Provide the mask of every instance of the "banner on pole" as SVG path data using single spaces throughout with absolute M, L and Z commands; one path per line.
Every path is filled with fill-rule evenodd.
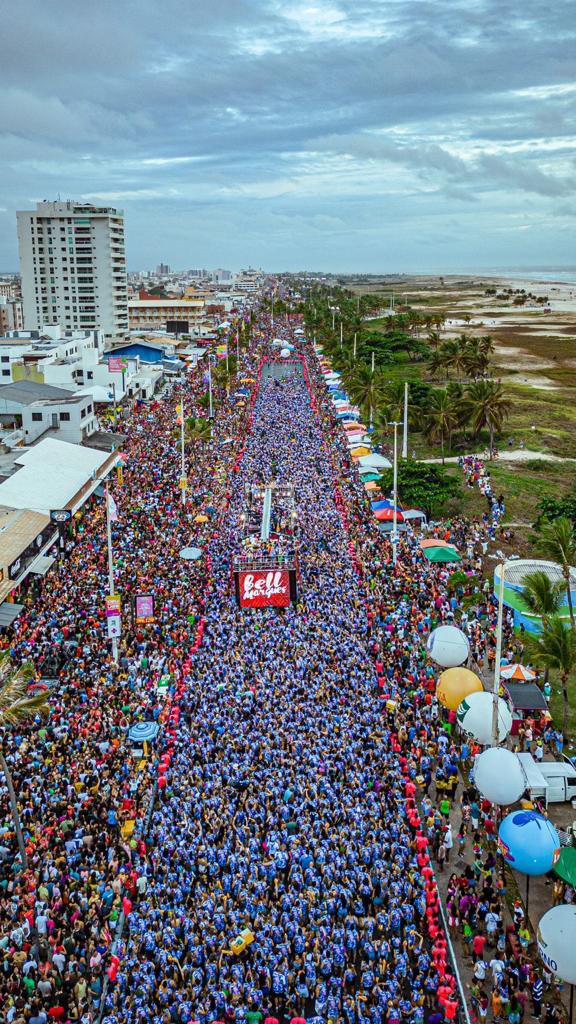
M 108 362 L 108 368 L 110 372 L 118 372 L 122 373 L 125 369 L 127 364 L 123 358 L 118 356 L 114 357 L 109 357 Z
M 154 623 L 154 596 L 150 593 L 136 594 L 135 601 L 135 619 L 138 624 Z
M 121 612 L 121 598 L 119 594 L 114 594 L 112 595 L 107 595 L 105 599 L 106 616 L 109 617 L 120 616 Z
M 121 619 L 120 615 L 110 615 L 107 619 L 107 629 L 108 637 L 112 639 L 120 637 L 121 633 Z

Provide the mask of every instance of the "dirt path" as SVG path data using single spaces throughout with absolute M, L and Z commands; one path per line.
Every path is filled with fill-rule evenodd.
M 504 449 L 498 456 L 497 462 L 515 462 L 520 463 L 535 460 L 550 462 L 576 462 L 576 458 L 566 457 L 560 457 L 549 453 L 525 449 Z M 433 464 L 457 464 L 460 456 L 451 456 L 444 459 L 438 458 L 429 458 L 418 461 Z M 468 453 L 463 457 L 469 457 L 479 454 L 478 453 Z M 487 466 L 491 462 L 487 459 Z

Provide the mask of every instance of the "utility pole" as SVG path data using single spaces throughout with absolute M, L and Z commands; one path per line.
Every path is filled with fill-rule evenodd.
M 403 434 L 402 457 L 404 459 L 408 459 L 408 384 L 406 380 L 404 387 L 404 399 L 403 422 Z
M 211 424 L 213 419 L 213 408 L 212 385 L 212 375 L 211 368 L 212 366 L 211 357 L 209 354 L 208 359 L 208 373 L 209 395 L 209 417 Z
M 375 368 L 375 353 L 376 352 L 372 351 L 371 364 L 371 370 L 372 374 L 374 374 Z
M 107 548 L 108 558 L 108 582 L 109 596 L 112 597 L 115 593 L 114 570 L 114 565 L 111 524 L 110 507 L 110 497 L 108 480 L 105 487 L 106 505 Z M 115 666 L 118 664 L 118 641 L 116 637 L 112 637 L 112 655 Z
M 116 395 L 116 385 L 114 381 L 111 384 L 113 399 L 114 423 L 114 428 L 116 432 L 118 428 L 117 406 Z
M 186 478 L 185 453 L 185 434 L 184 411 L 184 389 L 182 393 L 180 408 L 180 430 L 181 452 L 181 485 L 182 505 L 185 506 L 186 502 L 186 487 L 183 485 Z
M 491 746 L 498 746 L 498 702 L 500 683 L 500 679 L 502 648 L 503 616 L 505 576 L 508 563 L 504 560 L 499 566 L 498 607 L 496 634 L 496 640 L 495 663 L 493 693 L 492 722 L 492 737 Z
M 357 334 L 355 331 L 354 336 L 353 351 L 353 355 L 354 361 L 356 360 L 357 350 Z
M 394 420 L 390 425 L 394 427 L 393 470 L 393 530 L 392 535 L 393 565 L 396 566 L 397 562 L 397 547 L 398 545 L 397 522 L 398 485 L 398 462 L 397 429 L 400 423 Z
M 341 319 L 340 324 L 340 349 L 342 349 L 343 345 L 343 323 Z

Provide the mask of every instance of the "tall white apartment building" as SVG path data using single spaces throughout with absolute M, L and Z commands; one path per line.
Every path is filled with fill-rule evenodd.
M 59 324 L 67 330 L 102 330 L 107 337 L 123 336 L 128 330 L 127 290 L 123 212 L 110 208 L 81 204 L 70 200 L 65 202 L 38 202 L 35 211 L 18 211 L 17 217 L 24 320 L 26 330 L 39 330 L 45 325 Z

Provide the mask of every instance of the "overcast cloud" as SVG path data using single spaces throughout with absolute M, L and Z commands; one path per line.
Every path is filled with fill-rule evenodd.
M 125 210 L 129 268 L 138 269 L 168 261 L 173 267 L 261 265 L 268 269 L 445 270 L 476 267 L 574 264 L 576 134 L 575 25 L 573 0 L 557 0 L 545 6 L 535 0 L 323 0 L 290 3 L 277 0 L 139 0 L 80 4 L 75 0 L 22 0 L 3 13 L 0 73 L 0 271 L 17 268 L 15 211 L 43 198 L 69 198 L 114 204 Z

